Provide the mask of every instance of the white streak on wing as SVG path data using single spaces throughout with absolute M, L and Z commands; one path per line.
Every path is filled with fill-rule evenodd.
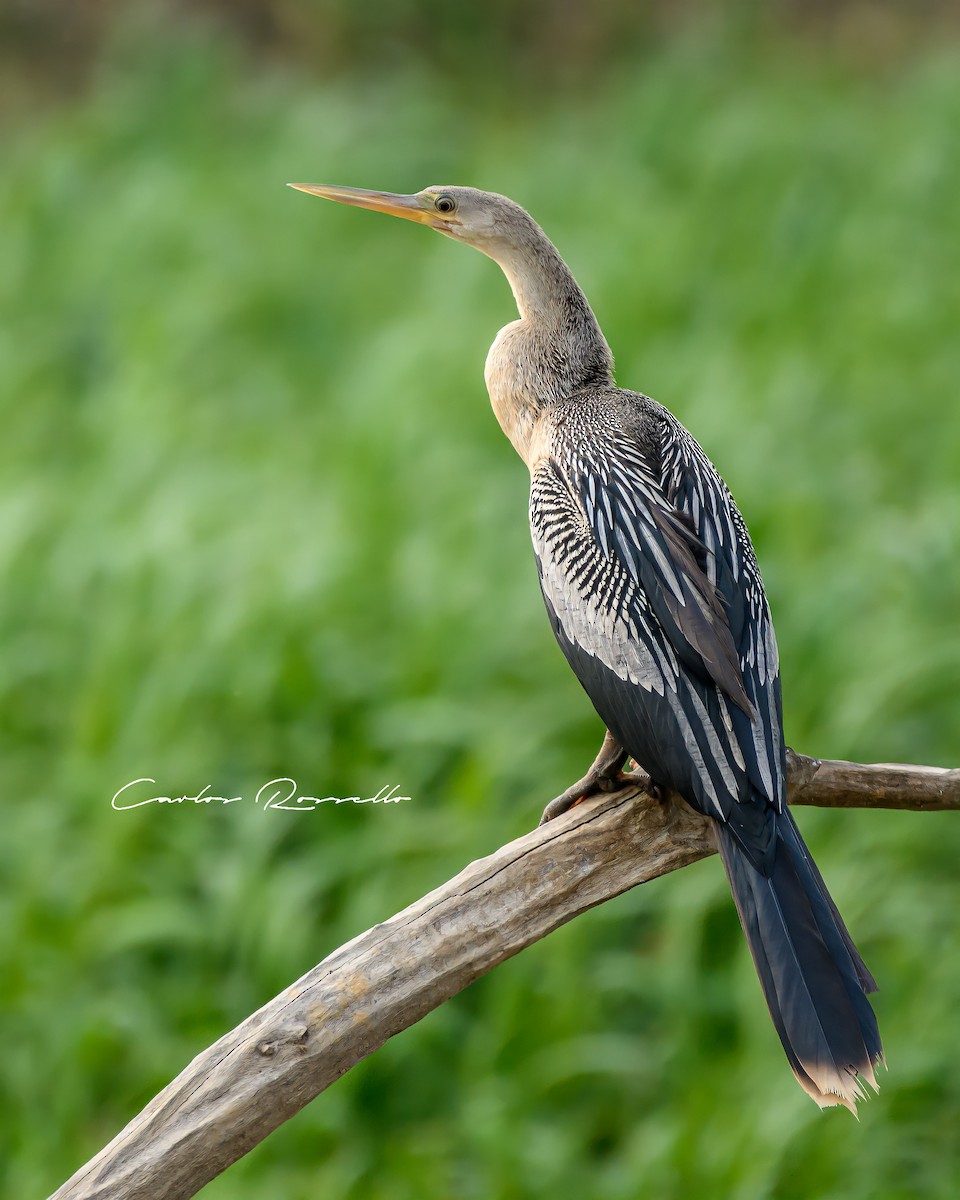
M 768 678 L 768 672 L 766 658 L 766 654 L 765 639 L 761 640 L 758 636 L 758 632 L 755 625 L 751 632 L 751 647 L 755 647 L 755 653 L 757 673 L 758 680 L 761 684 L 765 684 Z
M 635 518 L 637 515 L 637 510 L 633 502 L 633 499 L 629 492 L 624 491 L 618 497 L 619 503 L 621 508 Z
M 608 490 L 605 488 L 601 488 L 601 498 L 608 525 L 612 529 L 614 525 L 614 521 L 610 501 Z M 593 479 L 591 475 L 591 484 Z
M 742 771 L 746 771 L 746 766 L 742 750 L 735 735 L 730 712 L 730 702 L 726 696 L 718 692 L 720 710 L 728 744 L 735 763 Z
M 738 541 L 729 506 L 728 504 L 722 504 L 722 511 L 729 539 L 729 545 L 733 547 L 737 546 Z M 735 554 L 734 558 L 740 557 Z M 736 569 L 734 573 L 736 576 Z
M 752 722 L 752 734 L 757 763 L 765 794 L 772 803 L 779 803 L 781 798 L 771 771 L 771 756 L 775 765 L 780 763 L 780 730 L 776 712 L 772 687 L 767 693 L 769 724 L 772 737 L 772 746 L 768 748 L 764 722 L 757 718 Z
M 693 488 L 691 496 L 691 514 L 693 522 L 695 528 L 699 528 L 701 524 L 701 518 L 702 510 L 701 506 L 700 493 L 698 488 Z
M 610 552 L 609 533 L 611 526 L 601 520 L 595 522 L 597 534 L 598 535 L 602 551 L 605 558 L 609 558 Z
M 711 775 L 706 763 L 694 729 L 682 707 L 678 695 L 668 694 L 667 698 L 675 717 L 677 726 L 691 760 L 699 777 L 704 794 L 721 819 L 725 819 L 724 808 L 716 792 Z
M 729 757 L 722 747 L 715 727 L 700 697 L 695 688 L 691 686 L 687 692 L 699 719 L 697 728 L 702 730 L 706 735 L 713 760 L 720 769 L 723 780 L 729 789 L 730 795 L 736 797 L 740 790 L 736 776 L 730 764 Z
M 712 586 L 716 586 L 718 577 L 718 561 L 717 544 L 712 522 L 708 522 L 704 525 L 701 537 L 707 550 L 706 563 L 706 570 L 708 579 Z
M 779 673 L 779 656 L 775 633 L 771 617 L 765 606 L 765 618 L 764 623 L 766 654 L 769 681 L 775 679 Z

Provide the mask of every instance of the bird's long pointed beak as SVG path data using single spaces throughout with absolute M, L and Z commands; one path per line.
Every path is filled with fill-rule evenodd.
M 441 223 L 442 219 L 439 214 L 424 207 L 416 195 L 405 195 L 355 188 L 299 183 L 289 183 L 291 188 L 341 203 L 388 214 L 436 227 Z

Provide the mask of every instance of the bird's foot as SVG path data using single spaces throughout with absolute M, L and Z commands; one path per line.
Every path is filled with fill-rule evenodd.
M 644 789 L 649 796 L 661 805 L 665 805 L 668 801 L 668 790 L 661 785 L 656 783 L 651 778 Z
M 623 784 L 622 768 L 628 755 L 608 731 L 599 754 L 586 775 L 545 806 L 539 822 L 541 826 L 568 810 L 585 799 L 599 791 L 613 792 Z

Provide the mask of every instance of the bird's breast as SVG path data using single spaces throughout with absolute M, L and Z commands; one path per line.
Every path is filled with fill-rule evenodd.
M 532 472 L 545 455 L 548 432 L 545 411 L 551 399 L 545 394 L 543 371 L 539 368 L 536 355 L 523 321 L 519 319 L 501 329 L 487 355 L 484 376 L 493 411 L 506 436 Z

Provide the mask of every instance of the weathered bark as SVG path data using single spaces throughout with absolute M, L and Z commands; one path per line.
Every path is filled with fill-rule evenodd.
M 847 808 L 897 809 L 919 811 L 940 811 L 960 808 L 960 770 L 901 764 L 860 764 L 837 760 L 818 760 L 789 751 L 788 794 L 790 804 Z
M 364 1057 L 501 962 L 590 907 L 715 852 L 710 823 L 676 799 L 662 804 L 646 795 L 642 777 L 620 791 L 582 803 L 563 816 L 469 865 L 460 874 L 401 912 L 343 946 L 207 1050 L 203 1051 L 104 1149 L 56 1192 L 53 1200 L 179 1200 L 193 1195 Z M 867 766 L 790 756 L 790 801 L 832 807 L 927 809 L 960 808 L 960 772 L 909 766 Z

